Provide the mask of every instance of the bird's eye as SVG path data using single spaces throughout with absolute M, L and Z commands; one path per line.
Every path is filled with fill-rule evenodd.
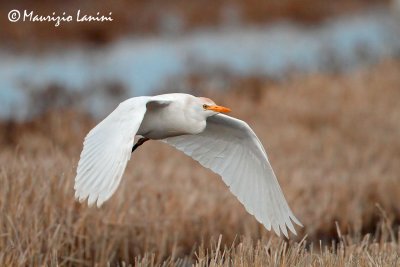
M 204 104 L 203 107 L 203 109 L 207 109 L 209 106 L 206 104 Z

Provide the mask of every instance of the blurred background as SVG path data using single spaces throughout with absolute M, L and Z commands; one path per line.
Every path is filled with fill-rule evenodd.
M 0 205 L 0 261 L 5 265 L 18 261 L 23 264 L 60 262 L 69 265 L 80 264 L 90 266 L 123 260 L 128 263 L 147 253 L 155 253 L 154 262 L 159 263 L 169 257 L 188 257 L 192 259 L 199 246 L 222 234 L 224 244 L 230 245 L 241 236 L 270 241 L 271 236 L 241 205 L 217 176 L 168 146 L 149 142 L 134 154 L 118 192 L 101 209 L 89 208 L 73 201 L 73 182 L 84 136 L 102 118 L 113 110 L 119 102 L 129 97 L 170 92 L 183 92 L 209 97 L 233 110 L 231 115 L 247 121 L 262 140 L 289 204 L 304 226 L 294 239 L 331 245 L 347 234 L 351 237 L 345 244 L 357 243 L 368 233 L 383 242 L 398 240 L 400 213 L 400 0 L 347 0 L 325 1 L 310 0 L 186 1 L 179 0 L 157 1 L 122 0 L 112 1 L 0 1 Z M 53 22 L 10 22 L 6 15 L 13 9 L 30 11 L 43 16 L 81 13 L 95 16 L 112 14 L 113 22 L 63 22 L 56 28 Z
M 155 94 L 161 92 L 195 92 L 199 90 L 230 90 L 235 80 L 251 78 L 260 81 L 277 81 L 284 82 L 292 75 L 315 73 L 333 73 L 353 71 L 358 68 L 376 64 L 384 59 L 398 57 L 400 49 L 400 39 L 398 19 L 399 13 L 398 1 L 358 0 L 341 0 L 327 3 L 313 0 L 258 1 L 252 0 L 245 3 L 241 1 L 166 1 L 161 4 L 157 1 L 42 1 L 1 1 L 0 12 L 5 15 L 12 9 L 33 11 L 39 15 L 64 14 L 75 16 L 78 9 L 85 15 L 107 15 L 112 11 L 113 22 L 65 22 L 56 28 L 53 22 L 9 22 L 6 15 L 1 19 L 0 82 L 0 118 L 20 121 L 28 119 L 50 108 L 69 107 L 73 106 L 100 117 L 107 113 L 121 100 L 131 96 Z

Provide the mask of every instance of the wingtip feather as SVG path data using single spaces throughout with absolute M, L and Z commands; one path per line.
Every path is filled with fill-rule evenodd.
M 97 194 L 93 194 L 93 193 L 89 195 L 88 201 L 88 205 L 89 207 L 93 206 L 94 202 L 95 203 L 97 199 Z
M 281 225 L 279 227 L 281 231 L 286 238 L 289 238 L 287 229 L 285 224 Z
M 292 214 L 289 216 L 292 221 L 296 224 L 301 227 L 304 227 L 302 223 Z

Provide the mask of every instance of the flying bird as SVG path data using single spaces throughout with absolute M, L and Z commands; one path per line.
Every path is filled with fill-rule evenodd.
M 77 175 L 75 179 L 75 197 L 82 202 L 88 198 L 88 204 L 92 205 L 97 202 L 98 208 L 111 197 L 116 190 L 122 178 L 124 171 L 133 151 L 149 140 L 159 140 L 171 145 L 221 176 L 232 192 L 244 206 L 246 210 L 269 230 L 273 229 L 278 236 L 282 233 L 288 237 L 287 227 L 292 233 L 296 234 L 293 223 L 302 226 L 298 219 L 294 216 L 286 201 L 270 164 L 265 150 L 256 135 L 246 122 L 223 114 L 230 112 L 229 108 L 216 105 L 212 100 L 202 97 L 197 97 L 187 94 L 176 93 L 154 96 L 143 96 L 131 98 L 119 104 L 117 108 L 89 132 L 85 138 L 77 169 Z M 135 136 L 140 136 L 139 140 L 134 144 Z

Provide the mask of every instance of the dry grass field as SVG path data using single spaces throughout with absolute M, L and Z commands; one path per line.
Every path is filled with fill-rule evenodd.
M 306 77 L 292 78 L 286 83 L 255 82 L 250 79 L 236 82 L 229 92 L 209 93 L 217 102 L 232 108 L 232 115 L 248 121 L 263 142 L 287 199 L 294 212 L 304 225 L 290 240 L 281 239 L 263 229 L 228 190 L 219 177 L 174 149 L 155 141 L 147 143 L 133 155 L 118 191 L 101 209 L 74 202 L 73 182 L 84 135 L 96 122 L 88 117 L 73 111 L 58 111 L 50 112 L 31 122 L 20 124 L 3 122 L 0 128 L 0 266 L 126 266 L 130 264 L 140 266 L 327 266 L 400 266 L 399 222 L 400 222 L 400 63 L 391 61 L 372 68 L 345 75 L 314 75 Z

